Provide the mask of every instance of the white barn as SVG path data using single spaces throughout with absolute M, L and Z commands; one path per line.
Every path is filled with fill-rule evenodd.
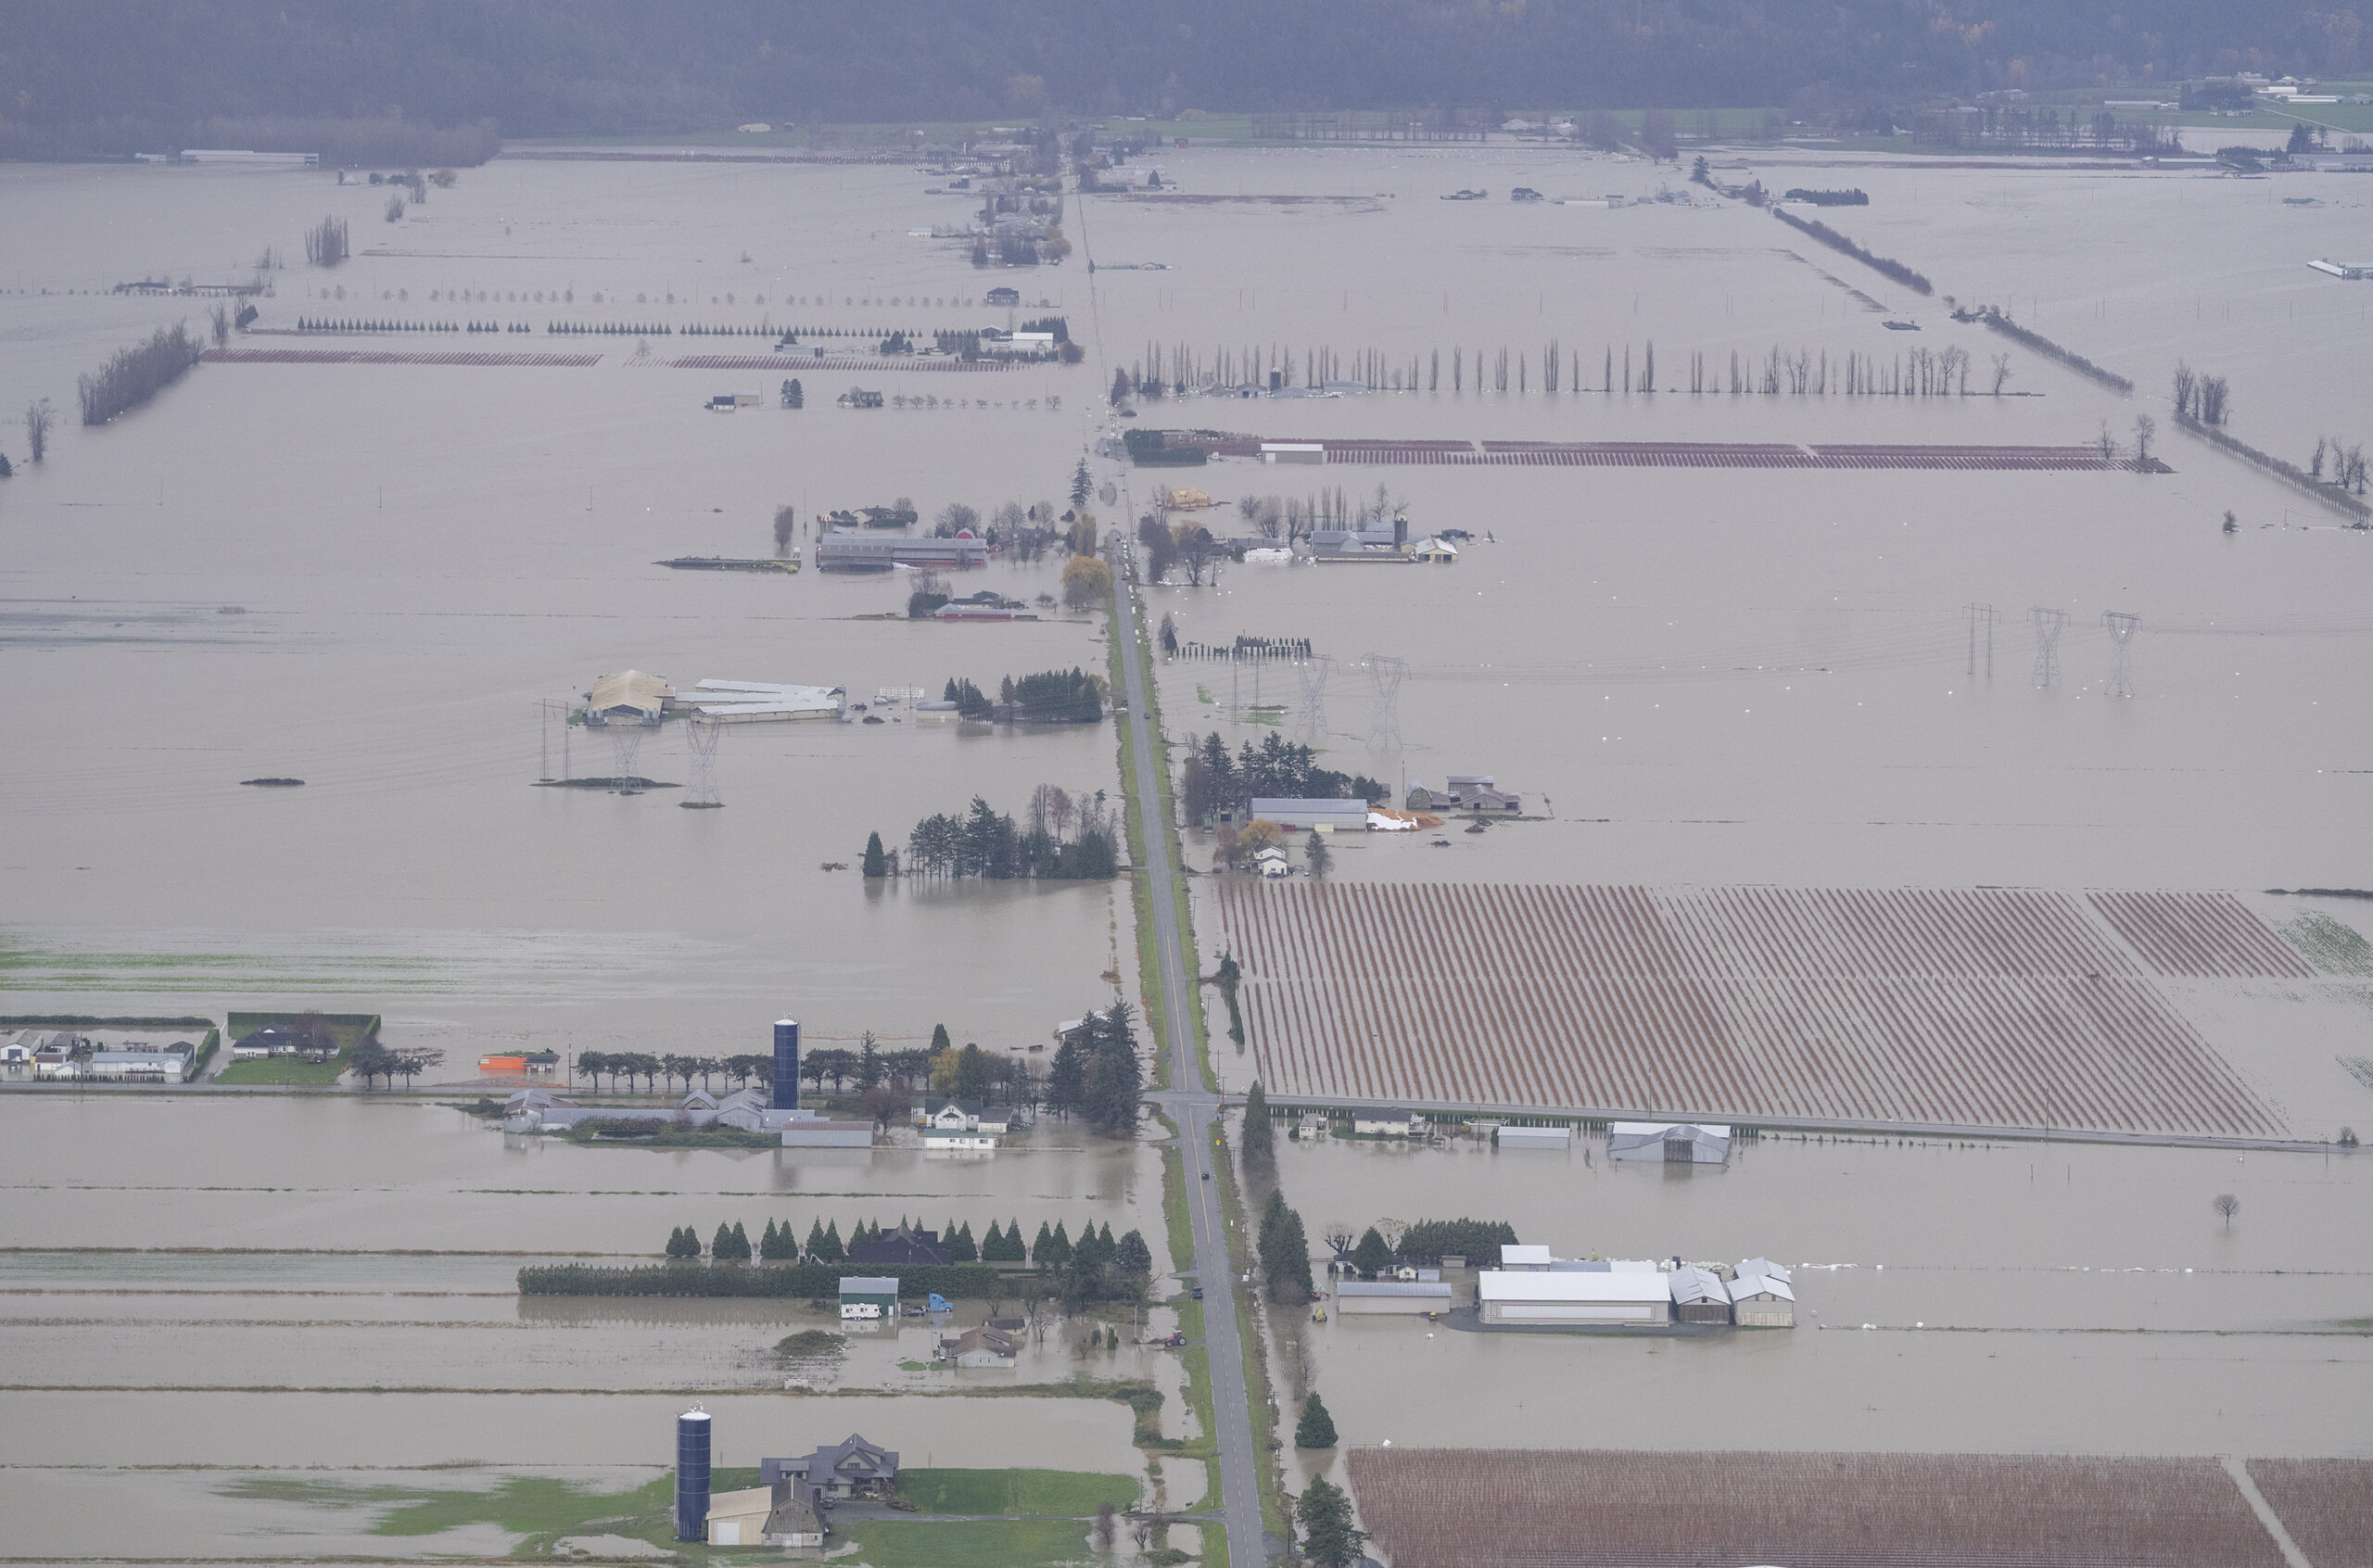
M 1672 1298 L 1668 1282 L 1660 1272 L 1614 1269 L 1606 1272 L 1486 1271 L 1478 1275 L 1478 1303 L 1484 1324 L 1596 1324 L 1639 1327 L 1663 1326 L 1671 1321 Z

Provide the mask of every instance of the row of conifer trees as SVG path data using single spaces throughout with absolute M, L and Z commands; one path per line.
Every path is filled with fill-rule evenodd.
M 1075 1245 L 1062 1221 L 1042 1222 L 1034 1242 L 1026 1243 L 1018 1219 L 1002 1228 L 993 1219 L 984 1236 L 976 1239 L 969 1221 L 958 1227 L 951 1220 L 939 1234 L 954 1263 L 1034 1263 L 1042 1268 L 1062 1268 L 1085 1255 L 1131 1272 L 1143 1272 L 1150 1269 L 1150 1254 L 1140 1233 L 1133 1231 L 1116 1241 L 1108 1221 L 1100 1229 L 1092 1221 Z M 877 1221 L 858 1223 L 844 1243 L 835 1221 L 814 1221 L 803 1246 L 792 1222 L 768 1220 L 755 1247 L 755 1258 L 766 1262 L 795 1262 L 802 1258 L 833 1264 L 845 1260 L 848 1249 L 883 1235 L 884 1228 Z M 719 1223 L 705 1251 L 713 1262 L 751 1262 L 755 1250 L 741 1222 Z M 704 1252 L 696 1228 L 687 1225 L 672 1230 L 664 1254 L 672 1260 L 697 1260 Z

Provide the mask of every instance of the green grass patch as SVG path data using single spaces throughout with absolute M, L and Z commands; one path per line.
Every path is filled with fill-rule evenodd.
M 487 1489 L 435 1488 L 388 1485 L 356 1485 L 333 1479 L 282 1475 L 241 1477 L 220 1490 L 228 1498 L 299 1503 L 326 1508 L 377 1510 L 368 1533 L 380 1536 L 420 1537 L 480 1524 L 541 1540 L 565 1534 L 609 1531 L 639 1536 L 657 1527 L 672 1532 L 673 1477 L 664 1474 L 636 1488 L 615 1492 L 590 1490 L 561 1479 L 509 1476 Z M 755 1470 L 718 1470 L 712 1480 L 715 1491 L 756 1486 Z
M 1125 1510 L 1136 1504 L 1141 1487 L 1137 1478 L 1128 1475 L 1034 1469 L 916 1469 L 901 1471 L 895 1490 L 921 1512 L 935 1514 L 1036 1516 L 1061 1518 L 1092 1517 L 1099 1506 L 1108 1502 L 1117 1510 Z
M 590 1119 L 569 1128 L 561 1137 L 577 1145 L 624 1148 L 729 1148 L 750 1149 L 780 1147 L 780 1133 L 720 1126 L 703 1128 L 681 1128 L 664 1123 L 646 1132 L 650 1123 L 637 1123 L 627 1135 L 606 1135 L 597 1119 Z
M 304 1061 L 287 1056 L 228 1063 L 212 1081 L 231 1085 L 289 1086 L 335 1086 L 347 1069 L 348 1053 L 342 1049 L 336 1056 L 325 1062 Z
M 1072 1564 L 1099 1568 L 1108 1561 L 1093 1549 L 1087 1522 L 1069 1519 L 1017 1519 L 956 1523 L 857 1522 L 834 1527 L 835 1562 L 872 1568 L 946 1568 L 953 1563 L 971 1568 L 1051 1568 Z M 844 1550 L 853 1542 L 856 1551 Z
M 2322 913 L 2309 912 L 2283 924 L 2280 929 L 2318 968 L 2327 973 L 2361 976 L 2373 975 L 2373 945 L 2351 927 Z
M 1191 1225 L 1183 1179 L 1183 1154 L 1174 1147 L 1162 1150 L 1162 1208 L 1168 1246 L 1174 1270 L 1190 1270 L 1193 1266 Z

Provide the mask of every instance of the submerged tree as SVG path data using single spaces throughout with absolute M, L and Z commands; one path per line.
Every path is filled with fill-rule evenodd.
M 1317 1449 L 1332 1448 L 1338 1445 L 1338 1433 L 1329 1414 L 1317 1393 L 1313 1390 L 1305 1401 L 1295 1433 L 1295 1445 L 1298 1448 Z

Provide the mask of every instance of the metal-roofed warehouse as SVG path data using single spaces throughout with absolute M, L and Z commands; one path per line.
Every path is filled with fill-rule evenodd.
M 1610 1124 L 1607 1147 L 1609 1159 L 1657 1160 L 1669 1164 L 1721 1164 L 1727 1161 L 1731 1142 L 1731 1129 L 1725 1125 L 1618 1121 Z
M 1252 817 L 1272 822 L 1283 828 L 1356 832 L 1368 830 L 1368 803 L 1364 800 L 1270 798 L 1251 800 Z
M 1621 1326 L 1661 1326 L 1670 1321 L 1672 1299 L 1666 1277 L 1655 1271 L 1549 1272 L 1487 1271 L 1478 1275 L 1478 1303 L 1484 1324 L 1601 1324 Z
M 1335 1286 L 1337 1312 L 1341 1315 L 1415 1315 L 1450 1310 L 1453 1304 L 1453 1286 L 1440 1282 L 1373 1282 L 1343 1281 Z

